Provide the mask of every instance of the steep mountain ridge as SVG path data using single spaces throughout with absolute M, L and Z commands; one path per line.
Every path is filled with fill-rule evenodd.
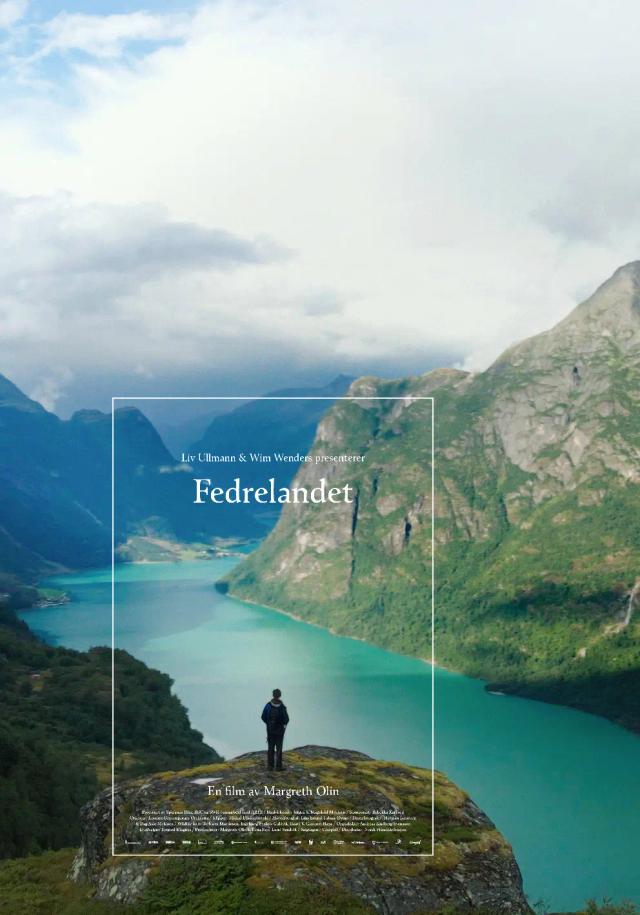
M 594 462 L 637 483 L 640 472 L 637 449 L 639 439 L 626 421 L 640 397 L 635 386 L 640 358 L 640 261 L 621 268 L 588 299 L 551 330 L 522 342 L 506 351 L 485 374 L 497 381 L 497 400 L 494 419 L 506 456 L 525 472 L 542 470 L 573 488 L 595 472 Z M 554 445 L 561 451 L 556 455 L 547 453 Z
M 559 343 L 575 345 L 585 355 L 596 352 L 602 347 L 602 339 L 612 338 L 628 352 L 637 351 L 640 346 L 640 261 L 634 261 L 620 267 L 583 302 L 579 304 L 563 319 L 551 329 L 517 343 L 500 356 L 494 365 L 499 365 L 507 359 L 512 362 L 526 354 L 530 360 L 533 352 L 543 354 L 558 348 Z
M 596 711 L 636 728 L 640 727 L 640 649 L 637 617 L 628 612 L 636 579 L 640 574 L 640 497 L 640 421 L 636 415 L 640 386 L 640 262 L 623 266 L 587 300 L 551 330 L 511 347 L 485 372 L 474 374 L 445 369 L 392 383 L 370 378 L 357 380 L 349 392 L 360 397 L 394 393 L 408 399 L 389 407 L 363 400 L 334 406 L 319 426 L 312 452 L 358 447 L 367 458 L 359 482 L 358 522 L 349 532 L 336 513 L 324 513 L 320 523 L 310 506 L 286 507 L 275 530 L 260 549 L 231 574 L 227 584 L 235 595 L 272 604 L 301 616 L 403 652 L 430 655 L 429 570 L 430 525 L 429 420 L 423 402 L 411 398 L 432 394 L 435 402 L 435 504 L 437 656 L 441 663 L 490 680 L 507 689 Z M 315 471 L 307 466 L 297 476 L 302 481 Z M 414 480 L 405 490 L 395 481 Z M 354 471 L 336 470 L 341 479 Z
M 46 412 L 42 405 L 28 397 L 12 382 L 4 376 L 0 375 L 0 407 L 17 407 L 23 410 L 42 413 Z

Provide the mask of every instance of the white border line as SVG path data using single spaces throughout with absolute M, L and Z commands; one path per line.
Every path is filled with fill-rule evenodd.
M 379 857 L 434 857 L 435 853 L 435 415 L 435 402 L 432 396 L 328 396 L 139 396 L 112 396 L 111 401 L 111 557 L 112 661 L 111 721 L 112 749 L 111 772 L 111 856 L 117 858 L 194 857 L 304 857 L 356 857 L 360 858 Z M 394 400 L 414 402 L 420 400 L 431 401 L 431 660 L 431 810 L 432 840 L 430 853 L 370 853 L 267 853 L 263 852 L 245 853 L 115 853 L 115 846 L 115 407 L 116 401 L 191 401 L 196 400 L 252 401 L 269 400 L 351 401 Z

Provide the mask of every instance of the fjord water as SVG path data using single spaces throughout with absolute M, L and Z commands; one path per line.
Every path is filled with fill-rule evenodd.
M 274 685 L 281 687 L 291 718 L 286 743 L 290 746 L 313 743 L 358 749 L 377 757 L 426 766 L 431 764 L 431 667 L 419 660 L 400 656 L 292 619 L 273 610 L 236 601 L 217 592 L 212 584 L 238 561 L 222 557 L 212 561 L 126 565 L 117 569 L 115 626 L 116 645 L 173 677 L 175 691 L 188 709 L 192 723 L 218 751 L 228 756 L 262 747 L 265 740 L 259 714 Z M 435 672 L 436 766 L 464 788 L 491 817 L 513 846 L 531 901 L 543 900 L 552 911 L 580 909 L 588 897 L 640 900 L 638 853 L 640 738 L 597 717 L 533 701 L 488 694 L 481 682 L 439 669 Z M 71 593 L 71 603 L 22 613 L 31 627 L 52 643 L 80 649 L 111 642 L 111 605 L 110 568 L 50 580 Z

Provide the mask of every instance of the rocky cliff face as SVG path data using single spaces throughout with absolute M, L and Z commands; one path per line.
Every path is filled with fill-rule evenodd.
M 265 752 L 251 753 L 220 764 L 123 783 L 115 787 L 116 847 L 138 852 L 166 852 L 155 858 L 114 858 L 110 857 L 111 792 L 104 792 L 82 810 L 83 842 L 70 875 L 77 882 L 85 882 L 91 897 L 138 905 L 141 911 L 151 911 L 157 888 L 165 886 L 163 900 L 177 901 L 175 884 L 168 895 L 165 884 L 180 863 L 169 850 L 181 849 L 181 835 L 156 831 L 152 837 L 142 834 L 131 819 L 146 809 L 168 809 L 182 813 L 204 808 L 220 812 L 251 810 L 252 814 L 277 808 L 303 815 L 309 810 L 332 807 L 350 810 L 401 809 L 416 820 L 404 838 L 400 853 L 385 858 L 387 851 L 397 851 L 394 838 L 382 838 L 375 848 L 380 857 L 358 856 L 354 845 L 330 845 L 335 857 L 311 857 L 314 851 L 326 851 L 321 834 L 297 844 L 300 834 L 282 833 L 276 849 L 283 857 L 267 857 L 275 849 L 269 839 L 257 833 L 227 833 L 224 846 L 214 845 L 204 833 L 196 851 L 221 852 L 221 857 L 189 860 L 191 885 L 197 887 L 189 899 L 191 912 L 220 911 L 204 904 L 217 883 L 233 887 L 238 911 L 273 911 L 264 901 L 275 895 L 279 901 L 277 911 L 298 911 L 286 905 L 308 894 L 307 904 L 325 902 L 323 911 L 384 913 L 390 915 L 441 911 L 531 914 L 523 893 L 520 873 L 510 848 L 483 812 L 458 788 L 437 772 L 435 786 L 435 856 L 411 857 L 409 850 L 431 850 L 431 771 L 376 760 L 354 751 L 308 746 L 287 753 L 287 769 L 281 773 L 265 773 Z M 249 797 L 249 789 L 261 789 L 266 783 L 284 792 L 309 787 L 312 796 Z M 207 797 L 207 785 L 229 785 L 236 794 Z M 339 799 L 318 797 L 314 792 L 322 784 L 339 789 Z M 234 871 L 226 854 L 249 850 L 257 856 L 233 861 Z M 173 847 L 163 844 L 168 837 L 178 842 Z M 242 839 L 247 841 L 234 847 L 230 842 Z M 255 903 L 259 897 L 265 905 L 264 910 Z
M 640 395 L 637 385 L 640 362 L 640 263 L 633 263 L 621 268 L 587 300 L 551 331 L 525 341 L 506 352 L 489 370 L 489 378 L 497 382 L 498 389 L 492 417 L 497 436 L 507 458 L 525 472 L 545 477 L 552 489 L 572 489 L 609 471 L 621 481 L 639 482 L 640 472 L 638 428 L 627 422 Z M 534 487 L 532 495 L 538 501 L 547 495 L 547 489 Z
M 372 400 L 336 405 L 320 424 L 312 453 L 358 449 L 366 458 L 361 472 L 339 466 L 334 473 L 354 481 L 358 489 L 357 516 L 300 506 L 285 510 L 272 536 L 228 579 L 232 592 L 404 652 L 430 654 L 430 409 L 418 396 L 435 397 L 435 516 L 438 658 L 442 663 L 497 682 L 503 687 L 597 711 L 633 727 L 640 727 L 638 622 L 633 608 L 640 542 L 640 423 L 637 408 L 640 391 L 640 262 L 621 267 L 596 293 L 553 329 L 510 348 L 487 371 L 476 375 L 445 369 L 393 383 L 361 378 L 349 390 L 355 397 L 401 395 L 407 399 L 392 405 Z M 304 467 L 299 476 L 318 475 L 316 467 Z

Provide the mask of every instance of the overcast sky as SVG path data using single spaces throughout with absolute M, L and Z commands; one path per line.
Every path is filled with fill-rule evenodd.
M 243 393 L 328 379 L 339 372 L 399 375 L 450 363 L 481 370 L 509 343 L 554 324 L 622 263 L 640 257 L 640 57 L 637 44 L 640 10 L 636 2 L 553 0 L 434 0 L 365 0 L 186 3 L 74 2 L 0 1 L 0 370 L 63 415 L 79 406 L 104 406 L 111 393 Z

